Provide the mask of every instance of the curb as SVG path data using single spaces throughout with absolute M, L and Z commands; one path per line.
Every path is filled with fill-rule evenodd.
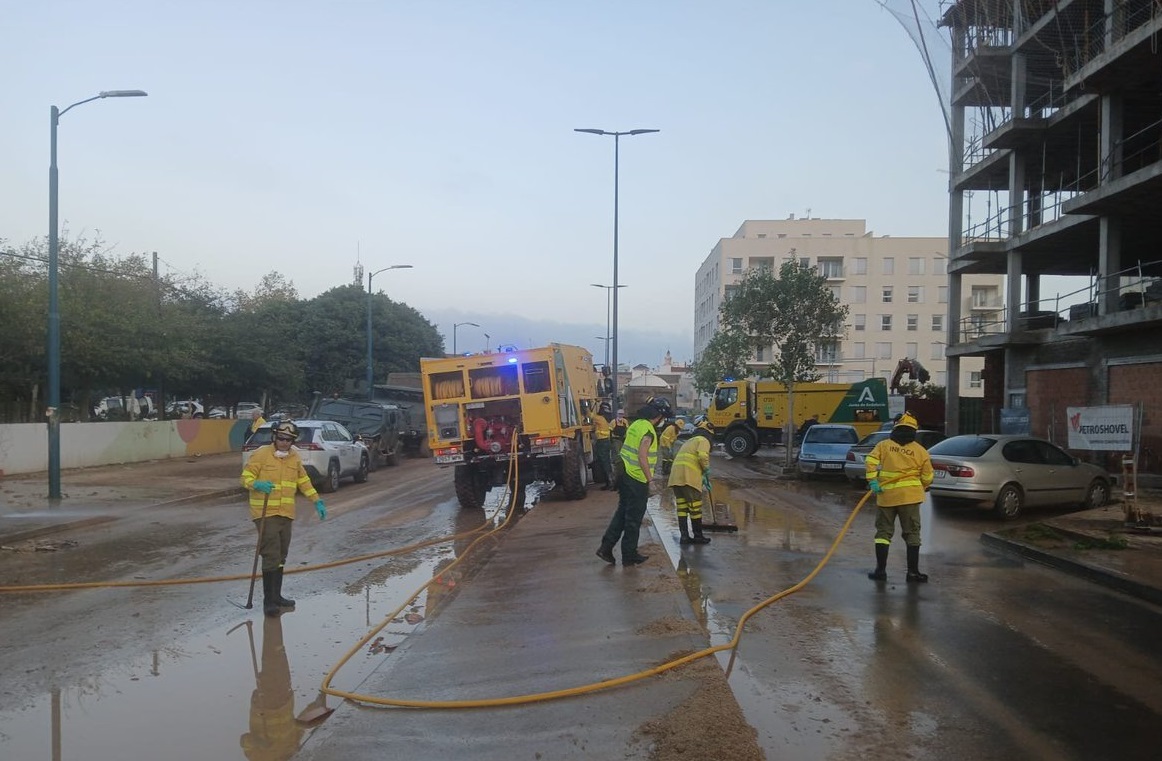
M 1162 605 L 1162 590 L 1117 574 L 1107 569 L 1080 561 L 1062 557 L 1025 543 L 1005 538 L 985 531 L 980 538 L 981 542 L 988 547 L 1025 558 L 1065 572 L 1090 582 L 1098 584 L 1157 605 Z
M 112 516 L 100 516 L 63 523 L 57 523 L 37 528 L 11 532 L 3 535 L 0 539 L 5 545 L 28 541 L 68 530 L 84 528 L 118 520 Z

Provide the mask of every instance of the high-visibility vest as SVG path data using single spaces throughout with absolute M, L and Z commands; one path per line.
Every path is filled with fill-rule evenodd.
M 643 418 L 634 421 L 629 427 L 620 454 L 627 475 L 642 483 L 648 483 L 649 480 L 641 469 L 638 458 L 638 451 L 643 438 L 647 435 L 651 437 L 647 460 L 652 475 L 656 465 L 658 438 L 655 428 L 648 419 Z
M 933 471 L 928 453 L 917 441 L 902 445 L 887 438 L 877 444 L 865 459 L 865 475 L 868 480 L 878 478 L 883 490 L 877 497 L 877 505 L 881 507 L 891 507 L 910 504 L 917 504 L 923 501 L 925 488 L 933 482 Z
M 667 486 L 688 486 L 698 490 L 702 490 L 704 473 L 709 469 L 711 444 L 710 440 L 705 436 L 696 434 L 683 444 L 676 455 Z
M 599 414 L 594 417 L 595 433 L 595 438 L 599 440 L 605 440 L 609 439 L 611 434 L 609 422 L 603 415 Z

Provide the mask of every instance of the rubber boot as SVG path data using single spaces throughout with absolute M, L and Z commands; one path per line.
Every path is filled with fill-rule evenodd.
M 920 548 L 919 546 L 907 546 L 907 569 L 906 582 L 923 583 L 928 582 L 928 575 L 920 572 L 918 567 Z
M 709 544 L 711 540 L 703 535 L 703 522 L 701 518 L 692 518 L 691 520 L 693 536 L 690 543 L 697 544 Z
M 274 596 L 277 600 L 277 604 L 282 608 L 295 608 L 295 600 L 282 596 L 282 586 L 284 571 L 281 567 L 275 571 L 275 583 Z
M 266 616 L 278 616 L 281 610 L 278 604 L 277 597 L 275 590 L 275 576 L 277 571 L 263 571 L 263 611 Z
M 869 579 L 877 581 L 886 581 L 886 565 L 888 557 L 889 545 L 876 543 L 875 545 L 876 565 L 875 570 L 867 574 Z
M 680 545 L 689 545 L 693 541 L 690 535 L 686 516 L 679 516 L 678 521 L 680 535 Z

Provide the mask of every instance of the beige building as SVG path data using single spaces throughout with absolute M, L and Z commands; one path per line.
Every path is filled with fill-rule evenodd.
M 717 330 L 719 306 L 748 269 L 764 266 L 776 271 L 788 256 L 819 270 L 841 303 L 849 307 L 848 321 L 840 337 L 816 347 L 816 367 L 825 382 L 853 382 L 874 376 L 890 379 L 900 358 L 916 358 L 931 374 L 931 383 L 947 387 L 946 347 L 949 315 L 949 285 L 947 273 L 947 238 L 897 238 L 875 235 L 866 229 L 866 221 L 816 218 L 796 219 L 793 215 L 784 220 L 746 220 L 732 237 L 720 239 L 697 271 L 695 289 L 695 358 L 699 357 Z M 965 276 L 960 314 L 975 317 L 981 325 L 991 324 L 1003 306 L 1003 276 Z M 966 357 L 960 364 L 960 387 L 964 396 L 982 396 L 983 359 Z M 754 367 L 766 366 L 771 360 L 771 348 L 753 357 Z

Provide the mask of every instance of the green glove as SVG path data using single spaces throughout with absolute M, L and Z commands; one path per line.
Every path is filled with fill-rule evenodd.
M 256 491 L 266 494 L 272 493 L 274 487 L 273 482 L 265 480 L 257 480 L 252 483 L 252 488 Z
M 883 489 L 876 477 L 868 481 L 868 485 L 871 491 L 877 495 L 882 493 Z
M 320 499 L 315 502 L 315 507 L 318 514 L 320 520 L 325 520 L 327 515 L 324 500 Z
M 711 485 L 708 472 L 703 474 L 703 481 L 702 479 L 703 486 L 706 491 L 711 491 Z

